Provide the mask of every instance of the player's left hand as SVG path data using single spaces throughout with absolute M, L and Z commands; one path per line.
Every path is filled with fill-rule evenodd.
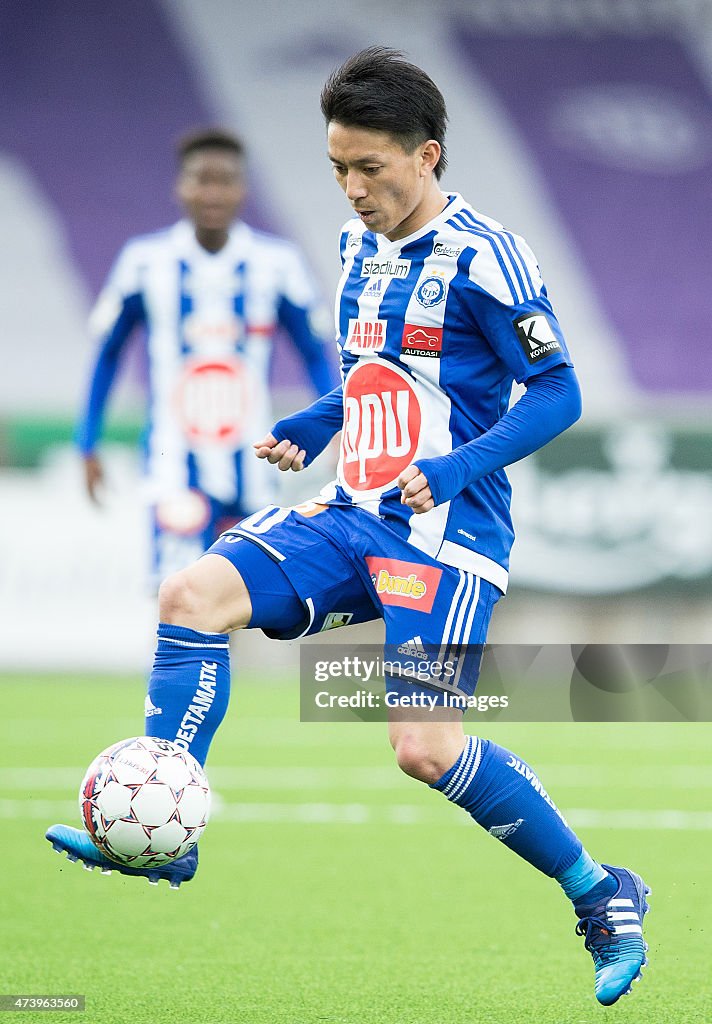
M 410 465 L 400 474 L 397 483 L 401 491 L 401 503 L 405 504 L 417 514 L 426 512 L 434 508 L 435 504 L 427 479 L 416 465 Z

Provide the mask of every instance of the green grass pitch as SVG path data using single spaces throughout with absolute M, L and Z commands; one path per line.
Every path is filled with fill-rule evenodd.
M 94 1024 L 229 1024 L 307 1024 L 324 1020 L 341 1024 L 582 1024 L 607 1018 L 620 1022 L 709 1022 L 712 902 L 709 867 L 712 832 L 712 726 L 705 724 L 490 724 L 482 731 L 530 760 L 595 857 L 636 868 L 654 889 L 648 922 L 651 964 L 634 993 L 607 1011 L 593 997 L 591 960 L 574 933 L 575 916 L 559 889 L 485 834 L 440 796 L 397 772 L 382 724 L 298 723 L 298 688 L 276 679 L 236 681 L 229 715 L 207 763 L 220 808 L 201 843 L 201 867 L 194 881 L 177 892 L 139 880 L 88 873 L 53 852 L 42 833 L 56 819 L 78 824 L 75 793 L 84 767 L 99 750 L 117 739 L 142 732 L 142 680 L 10 676 L 1 676 L 0 813 L 1 967 L 2 993 L 86 994 L 85 1013 L 25 1013 L 32 1020 Z

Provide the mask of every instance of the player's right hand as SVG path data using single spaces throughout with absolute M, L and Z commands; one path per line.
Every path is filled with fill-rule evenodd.
M 278 442 L 270 432 L 259 442 L 254 443 L 253 447 L 258 458 L 266 458 L 270 464 L 276 464 L 281 471 L 291 470 L 297 472 L 304 468 L 305 450 L 299 449 L 297 445 L 291 443 L 288 439 Z
M 92 502 L 97 505 L 101 504 L 100 492 L 104 485 L 104 473 L 102 464 L 96 455 L 86 455 L 84 459 L 85 484 L 87 492 Z

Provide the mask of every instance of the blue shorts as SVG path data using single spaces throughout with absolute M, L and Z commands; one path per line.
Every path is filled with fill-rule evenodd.
M 382 618 L 385 623 L 387 651 L 401 649 L 401 654 L 442 652 L 465 647 L 477 652 L 476 667 L 459 676 L 458 688 L 471 696 L 476 685 L 479 659 L 495 603 L 502 594 L 496 586 L 474 574 L 440 563 L 416 548 L 375 515 L 353 506 L 318 505 L 310 502 L 292 509 L 270 506 L 231 527 L 209 550 L 226 558 L 243 574 L 247 588 L 255 577 L 254 560 L 244 558 L 245 540 L 250 541 L 279 567 L 304 608 L 303 620 L 284 629 L 266 628 L 267 635 L 283 640 L 312 635 L 334 628 Z M 254 616 L 249 626 L 264 627 Z

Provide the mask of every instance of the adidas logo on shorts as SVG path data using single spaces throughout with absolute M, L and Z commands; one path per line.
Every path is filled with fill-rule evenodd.
M 429 657 L 423 646 L 421 637 L 419 636 L 405 642 L 397 648 L 398 653 L 411 657 L 415 657 L 427 660 Z

